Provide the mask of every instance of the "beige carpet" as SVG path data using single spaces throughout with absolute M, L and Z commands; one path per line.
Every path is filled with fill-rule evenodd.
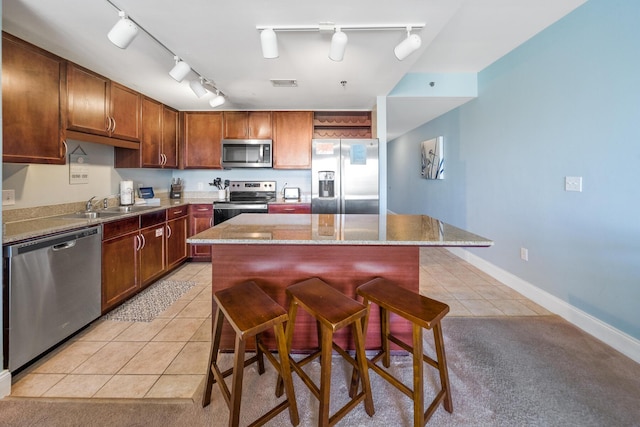
M 439 407 L 427 426 L 640 426 L 640 365 L 555 316 L 518 318 L 445 318 L 443 325 L 453 393 L 454 413 L 450 414 Z M 228 419 L 226 406 L 215 390 L 211 406 L 202 410 L 198 401 L 103 401 L 30 399 L 6 398 L 0 401 L 0 426 L 225 426 Z M 372 373 L 376 414 L 370 419 L 361 405 L 337 425 L 343 426 L 412 426 L 411 401 Z M 269 366 L 266 375 L 258 376 L 253 367 L 246 370 L 242 425 L 273 402 L 274 372 Z M 300 381 L 294 376 L 302 426 L 314 426 L 317 421 L 317 403 Z M 345 394 L 349 370 L 336 359 L 332 386 L 335 406 Z M 394 368 L 409 381 L 411 377 L 410 359 L 402 357 L 394 357 Z M 290 426 L 286 411 L 267 425 L 273 426 Z M 428 381 L 435 381 L 435 372 L 430 367 L 426 376 Z M 318 370 L 315 362 L 308 368 Z M 424 341 L 431 343 L 430 333 Z

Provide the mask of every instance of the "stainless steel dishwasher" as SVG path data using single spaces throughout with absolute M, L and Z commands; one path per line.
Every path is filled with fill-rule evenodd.
M 5 287 L 3 296 L 8 317 L 4 332 L 5 368 L 15 371 L 77 331 L 101 315 L 101 226 L 88 228 L 14 244 L 4 248 L 4 273 Z

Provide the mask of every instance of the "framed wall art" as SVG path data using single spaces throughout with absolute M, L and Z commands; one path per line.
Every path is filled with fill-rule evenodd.
M 444 179 L 444 156 L 443 137 L 440 136 L 435 138 L 427 140 L 421 142 L 420 146 L 421 152 L 421 174 L 424 179 Z

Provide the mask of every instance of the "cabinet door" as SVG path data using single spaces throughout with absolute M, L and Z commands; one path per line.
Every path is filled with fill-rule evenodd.
M 198 204 L 189 206 L 189 236 L 192 236 L 213 226 L 213 208 L 212 204 Z M 211 249 L 210 245 L 190 245 L 190 256 L 193 261 L 211 261 Z
M 273 112 L 273 140 L 274 150 L 273 167 L 279 169 L 311 169 L 311 143 L 313 135 L 313 112 L 295 111 L 290 112 Z
M 221 163 L 222 113 L 220 112 L 188 112 L 184 114 L 184 153 L 182 161 L 184 168 L 209 169 L 221 169 Z
M 224 138 L 235 139 L 242 139 L 246 138 L 257 139 L 270 139 L 272 135 L 271 122 L 273 114 L 269 111 L 256 111 L 250 112 L 245 111 L 241 112 L 224 112 Z
M 141 95 L 137 92 L 112 81 L 110 84 L 110 114 L 112 122 L 110 132 L 112 137 L 134 141 L 140 141 L 141 103 Z
M 272 136 L 272 113 L 269 111 L 258 111 L 256 112 L 249 112 L 248 119 L 248 137 L 258 139 L 270 139 Z
M 108 130 L 111 126 L 109 115 L 109 105 L 108 98 L 110 86 L 110 82 L 105 78 L 71 63 L 68 63 L 67 72 L 68 129 L 94 134 L 107 136 L 109 134 Z
M 3 162 L 58 164 L 65 164 L 65 155 L 62 142 L 65 138 L 62 123 L 63 100 L 65 83 L 66 62 L 62 59 L 11 36 L 3 33 L 2 40 L 2 100 L 3 122 Z
M 224 138 L 234 139 L 238 139 L 247 138 L 248 134 L 247 130 L 248 124 L 248 112 L 245 111 L 241 112 L 224 112 Z
M 184 216 L 179 218 L 174 219 L 167 222 L 167 268 L 171 269 L 178 265 L 188 257 L 186 240 L 188 228 L 188 216 Z
M 178 168 L 178 113 L 177 111 L 166 106 L 163 106 L 162 117 L 162 149 L 161 153 L 164 157 L 163 162 L 163 167 L 168 168 Z
M 142 167 L 161 167 L 162 130 L 162 125 L 163 111 L 162 104 L 146 97 L 142 101 L 142 136 L 141 140 L 140 153 L 142 160 Z
M 103 313 L 137 291 L 139 287 L 138 270 L 139 261 L 138 252 L 139 240 L 137 231 L 114 238 L 102 242 L 102 255 L 103 259 L 102 268 L 102 311 Z
M 162 275 L 166 270 L 166 256 L 165 233 L 165 224 L 163 223 L 140 230 L 140 236 L 142 240 L 140 251 L 140 281 L 142 287 L 146 286 Z

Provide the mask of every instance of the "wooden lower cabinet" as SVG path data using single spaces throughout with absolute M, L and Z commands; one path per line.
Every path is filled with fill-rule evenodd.
M 189 225 L 189 236 L 192 236 L 202 231 L 212 227 L 213 223 L 213 206 L 210 202 L 209 204 L 194 204 L 189 206 L 189 216 L 190 220 Z M 211 245 L 190 245 L 190 257 L 192 261 L 202 261 L 211 262 Z
M 102 258 L 102 312 L 104 313 L 137 292 L 141 286 L 138 273 L 140 261 L 138 250 L 140 244 L 139 231 L 139 216 L 116 221 L 105 223 L 103 227 Z
M 165 222 L 140 230 L 140 235 L 142 242 L 139 252 L 140 260 L 140 279 L 141 287 L 147 286 L 163 275 L 166 271 L 167 262 L 166 261 L 166 248 L 165 231 L 166 229 Z
M 167 210 L 166 238 L 167 244 L 167 269 L 170 270 L 179 265 L 188 258 L 188 246 L 186 242 L 188 231 L 188 206 L 182 206 L 180 207 Z

